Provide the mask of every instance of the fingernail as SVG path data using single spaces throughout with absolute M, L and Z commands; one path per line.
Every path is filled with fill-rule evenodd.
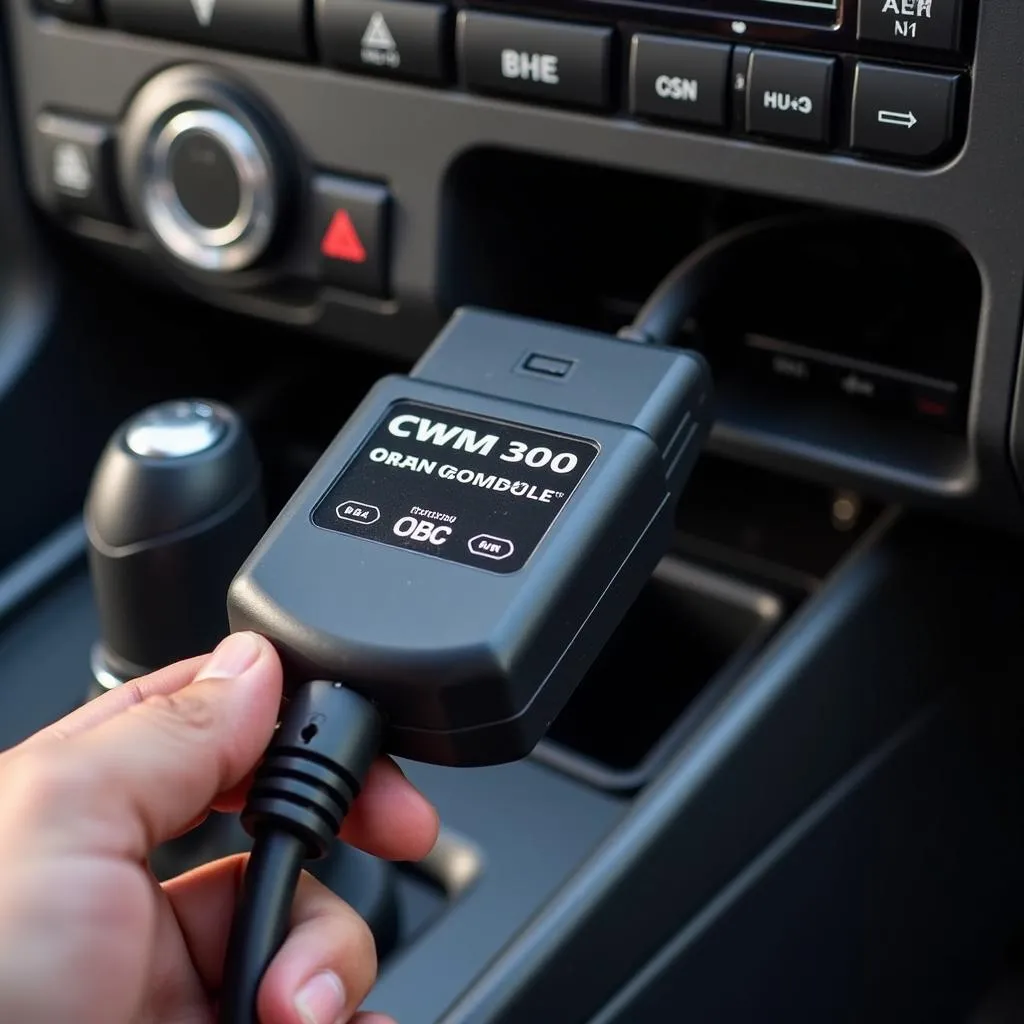
M 295 1007 L 303 1024 L 340 1024 L 345 1010 L 346 1002 L 344 986 L 338 976 L 328 970 L 312 977 L 299 991 L 295 998 Z
M 254 664 L 259 656 L 261 648 L 260 642 L 254 634 L 246 632 L 231 635 L 221 642 L 196 676 L 196 680 L 211 679 L 227 679 L 239 676 Z

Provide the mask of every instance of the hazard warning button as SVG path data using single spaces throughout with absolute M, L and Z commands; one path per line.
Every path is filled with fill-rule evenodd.
M 317 31 L 321 53 L 328 64 L 362 73 L 414 80 L 426 83 L 445 81 L 450 75 L 448 6 L 423 0 L 321 0 L 317 6 L 318 16 Z
M 314 181 L 314 236 L 319 252 L 320 274 L 324 282 L 340 288 L 376 296 L 385 296 L 388 291 L 388 220 L 389 194 L 385 186 L 335 176 L 321 175 Z

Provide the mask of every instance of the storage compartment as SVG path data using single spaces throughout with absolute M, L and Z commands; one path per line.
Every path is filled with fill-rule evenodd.
M 783 615 L 783 603 L 770 593 L 669 556 L 663 562 L 549 732 L 534 756 L 553 766 L 607 789 L 628 790 L 641 786 L 678 747 L 777 627 Z
M 449 308 L 471 303 L 613 332 L 626 325 L 666 272 L 703 242 L 738 225 L 780 215 L 800 216 L 804 223 L 773 235 L 769 244 L 736 262 L 700 315 L 681 334 L 678 342 L 705 352 L 714 372 L 719 403 L 712 449 L 759 461 L 765 449 L 799 462 L 828 463 L 941 494 L 968 486 L 973 473 L 966 431 L 982 293 L 980 274 L 972 257 L 957 240 L 931 227 L 782 204 L 764 197 L 507 151 L 477 150 L 455 163 L 446 182 L 446 247 L 441 263 L 442 298 Z

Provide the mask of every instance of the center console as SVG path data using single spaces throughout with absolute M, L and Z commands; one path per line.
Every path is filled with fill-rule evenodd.
M 574 698 L 529 760 L 499 768 L 460 770 L 403 764 L 441 810 L 444 840 L 424 866 L 398 865 L 364 911 L 375 919 L 383 972 L 369 1003 L 407 1023 L 623 1022 L 650 1017 L 745 1020 L 965 1021 L 1024 920 L 1018 707 L 1020 592 L 1015 563 L 1024 463 L 1020 363 L 1024 238 L 1024 7 L 1004 0 L 0 0 L 0 100 L 0 222 L 12 243 L 0 253 L 0 743 L 7 746 L 82 701 L 88 691 L 90 654 L 100 633 L 78 514 L 94 461 L 114 425 L 151 401 L 197 394 L 232 405 L 246 421 L 265 470 L 269 512 L 280 509 L 374 379 L 418 357 L 456 307 L 484 307 L 612 333 L 630 323 L 649 292 L 686 253 L 731 228 L 781 213 L 805 218 L 756 263 L 738 268 L 676 340 L 708 357 L 718 389 L 717 425 L 682 506 L 672 549 Z M 161 853 L 164 874 L 206 855 L 178 845 Z

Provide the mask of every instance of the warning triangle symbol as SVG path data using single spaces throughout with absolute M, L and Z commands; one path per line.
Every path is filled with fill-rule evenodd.
M 207 27 L 211 24 L 215 9 L 217 0 L 190 0 L 197 19 L 201 26 Z
M 366 250 L 347 211 L 342 209 L 336 211 L 321 241 L 321 252 L 326 258 L 357 264 L 365 262 L 367 258 Z
M 385 50 L 396 50 L 396 42 L 381 13 L 373 12 L 361 41 L 361 45 L 367 48 Z

